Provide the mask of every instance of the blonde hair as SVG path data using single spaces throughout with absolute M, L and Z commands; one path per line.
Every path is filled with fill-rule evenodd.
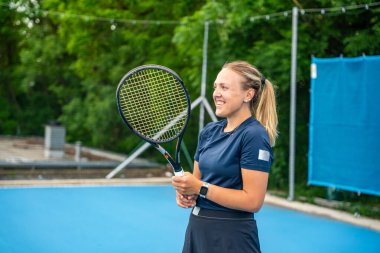
M 239 74 L 243 76 L 247 80 L 243 84 L 243 89 L 247 90 L 251 88 L 255 90 L 255 94 L 250 103 L 250 107 L 251 113 L 265 128 L 269 136 L 271 146 L 274 146 L 278 133 L 277 129 L 278 121 L 276 109 L 276 105 L 275 92 L 273 84 L 268 80 L 260 73 L 256 67 L 244 61 L 233 61 L 235 62 L 226 63 L 222 68 L 227 68 L 234 71 Z

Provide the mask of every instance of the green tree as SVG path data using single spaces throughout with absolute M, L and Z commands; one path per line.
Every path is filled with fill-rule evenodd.
M 18 95 L 21 91 L 21 87 L 18 83 L 19 77 L 17 74 L 16 69 L 19 64 L 18 54 L 20 50 L 18 45 L 23 38 L 22 31 L 24 28 L 24 24 L 20 21 L 21 17 L 14 9 L 4 8 L 7 7 L 6 3 L 1 3 L 0 8 L 0 89 L 0 134 L 14 135 L 20 132 L 19 122 L 23 112 L 21 105 L 22 101 Z

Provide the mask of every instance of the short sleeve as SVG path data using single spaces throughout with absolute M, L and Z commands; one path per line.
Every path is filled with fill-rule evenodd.
M 269 138 L 265 128 L 250 128 L 245 134 L 242 139 L 242 144 L 240 164 L 241 168 L 260 171 L 269 172 L 270 168 L 273 158 L 273 154 L 272 149 L 270 145 Z

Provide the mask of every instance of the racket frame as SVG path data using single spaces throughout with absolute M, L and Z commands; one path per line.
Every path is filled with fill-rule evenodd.
M 182 176 L 184 173 L 184 171 L 180 165 L 180 148 L 184 133 L 188 123 L 190 116 L 191 109 L 191 105 L 189 95 L 186 89 L 182 80 L 177 73 L 170 69 L 164 66 L 158 65 L 150 64 L 148 65 L 143 65 L 135 68 L 131 70 L 126 74 L 123 77 L 119 83 L 116 91 L 117 103 L 118 110 L 121 117 L 123 121 L 132 132 L 141 138 L 146 141 L 159 151 L 167 161 L 172 165 L 173 171 L 176 176 Z M 157 69 L 165 71 L 172 75 L 178 82 L 181 86 L 184 92 L 186 98 L 187 106 L 187 116 L 183 125 L 178 135 L 176 135 L 171 138 L 164 140 L 155 140 L 151 138 L 147 137 L 143 135 L 132 127 L 125 117 L 121 109 L 120 100 L 120 91 L 122 87 L 128 78 L 133 75 L 137 73 L 147 69 Z M 159 143 L 166 143 L 175 139 L 178 138 L 177 143 L 176 141 L 175 160 Z

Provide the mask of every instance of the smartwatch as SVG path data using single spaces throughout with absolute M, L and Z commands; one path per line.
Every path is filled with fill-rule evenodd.
M 207 192 L 208 192 L 208 188 L 209 184 L 205 182 L 203 182 L 203 184 L 200 189 L 199 194 L 200 197 L 205 198 L 206 198 Z

